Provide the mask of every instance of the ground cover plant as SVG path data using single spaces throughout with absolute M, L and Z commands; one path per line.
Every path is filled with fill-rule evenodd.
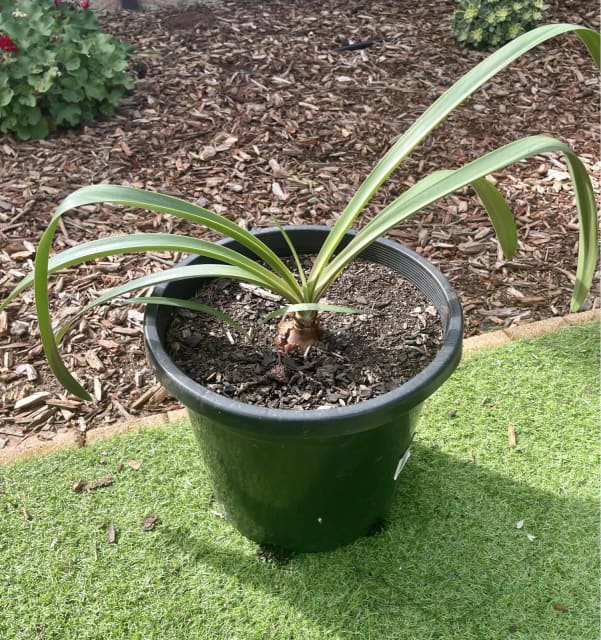
M 143 638 L 232 640 L 284 639 L 331 640 L 397 638 L 425 639 L 508 638 L 554 640 L 597 638 L 599 630 L 598 430 L 599 414 L 599 323 L 582 326 L 470 356 L 429 402 L 409 460 L 400 477 L 399 491 L 388 526 L 375 535 L 331 553 L 285 557 L 244 540 L 217 512 L 188 424 L 176 424 L 3 468 L 0 497 L 0 586 L 0 635 L 7 640 L 75 640 Z
M 112 115 L 125 96 L 133 87 L 133 78 L 125 72 L 130 48 L 101 29 L 96 13 L 89 9 L 89 0 L 21 0 L 2 3 L 0 11 L 0 133 L 15 133 L 21 140 L 43 138 L 58 127 L 72 127 L 89 122 L 99 117 Z
M 540 23 L 543 19 L 549 7 L 543 0 L 459 0 L 458 7 L 453 16 L 452 25 L 454 37 L 460 45 L 478 48 L 498 47 L 515 38 Z
M 449 33 L 450 4 L 377 2 L 368 17 L 359 3 L 286 2 L 260 6 L 237 2 L 178 13 L 129 14 L 126 23 L 109 16 L 102 26 L 135 45 L 138 88 L 112 122 L 105 122 L 34 145 L 5 138 L 0 148 L 3 189 L 0 215 L 3 298 L 29 266 L 33 248 L 58 200 L 72 190 L 95 179 L 160 190 L 193 200 L 250 227 L 272 225 L 272 214 L 284 222 L 331 222 L 355 187 L 356 176 L 366 174 L 386 145 L 462 73 L 481 59 L 479 52 L 458 51 Z M 464 300 L 468 334 L 568 311 L 577 242 L 572 195 L 559 155 L 545 154 L 493 176 L 517 215 L 521 244 L 513 261 L 500 260 L 491 229 L 484 230 L 486 217 L 469 193 L 459 193 L 391 233 L 442 267 Z M 12 308 L 19 321 L 3 328 L 0 318 L 1 365 L 0 422 L 10 446 L 41 429 L 44 438 L 67 426 L 97 426 L 143 411 L 155 411 L 174 406 L 147 371 L 138 334 L 140 310 L 126 309 L 90 314 L 66 343 L 68 363 L 97 390 L 100 400 L 93 408 L 64 397 L 41 364 L 30 299 Z M 533 131 L 556 135 L 575 148 L 595 177 L 598 173 L 596 76 L 585 49 L 559 39 L 507 69 L 485 87 L 485 93 L 460 107 L 447 127 L 443 124 L 388 185 L 392 196 L 412 185 L 422 174 L 448 166 L 450 156 L 463 163 Z M 64 248 L 95 231 L 104 235 L 137 229 L 196 234 L 207 240 L 216 235 L 192 230 L 186 222 L 104 207 L 83 209 L 59 226 L 56 248 Z M 58 317 L 66 317 L 70 306 L 115 283 L 117 268 L 133 279 L 178 258 L 154 252 L 117 263 L 110 258 L 77 270 L 68 270 L 56 282 Z M 548 19 L 595 25 L 598 18 L 588 3 L 571 0 L 553 4 Z M 47 388 L 49 404 L 15 406 L 16 401 L 30 395 L 35 388 Z M 359 52 L 334 52 L 343 41 L 384 40 Z M 92 335 L 102 341 L 92 348 Z

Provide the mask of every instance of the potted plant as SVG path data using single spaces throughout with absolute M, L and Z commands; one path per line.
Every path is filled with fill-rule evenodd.
M 430 204 L 460 188 L 471 185 L 485 205 L 505 255 L 510 258 L 517 248 L 517 230 L 507 203 L 485 176 L 534 154 L 560 151 L 565 157 L 573 182 L 580 225 L 577 277 L 572 300 L 572 311 L 580 308 L 591 286 L 596 263 L 597 225 L 594 195 L 590 179 L 580 160 L 566 144 L 544 135 L 517 140 L 460 168 L 433 172 L 396 198 L 358 232 L 350 231 L 353 222 L 396 167 L 452 110 L 501 69 L 539 43 L 556 35 L 575 30 L 599 66 L 599 33 L 571 24 L 546 25 L 523 35 L 485 59 L 450 88 L 398 139 L 361 185 L 333 227 L 282 227 L 251 233 L 216 213 L 173 197 L 122 186 L 96 185 L 77 190 L 60 203 L 40 241 L 33 273 L 24 278 L 0 307 L 0 312 L 23 290 L 33 284 L 41 340 L 49 363 L 57 379 L 71 393 L 89 400 L 89 394 L 67 369 L 57 346 L 70 327 L 89 309 L 140 289 L 160 284 L 151 297 L 126 298 L 126 303 L 147 304 L 144 333 L 148 354 L 162 383 L 188 407 L 192 426 L 200 443 L 217 495 L 229 519 L 242 533 L 257 541 L 305 551 L 334 548 L 369 532 L 387 513 L 398 476 L 406 460 L 421 403 L 451 374 L 460 359 L 462 320 L 458 299 L 440 272 L 410 250 L 381 239 L 387 231 Z M 199 311 L 217 317 L 252 341 L 252 332 L 222 310 L 190 298 L 201 283 L 218 277 L 253 284 L 282 300 L 278 309 L 267 314 L 261 323 L 274 322 L 274 343 L 288 357 L 302 359 L 320 339 L 320 314 L 325 311 L 352 313 L 359 309 L 324 301 L 324 294 L 357 257 L 388 266 L 410 280 L 433 305 L 441 319 L 444 343 L 428 366 L 399 388 L 350 406 L 302 411 L 254 406 L 216 394 L 178 369 L 165 342 L 175 308 Z M 193 254 L 184 264 L 122 284 L 85 306 L 55 334 L 50 318 L 48 280 L 50 274 L 84 261 L 128 251 L 169 250 Z M 196 222 L 224 234 L 228 239 L 218 244 L 190 237 L 166 234 L 134 234 L 94 240 L 50 256 L 53 237 L 61 216 L 74 207 L 106 202 L 148 209 Z M 315 254 L 311 270 L 305 274 L 300 255 Z M 283 262 L 282 256 L 290 256 L 292 267 Z

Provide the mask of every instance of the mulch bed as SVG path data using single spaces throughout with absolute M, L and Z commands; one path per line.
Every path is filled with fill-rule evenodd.
M 78 186 L 105 181 L 159 190 L 195 201 L 249 227 L 272 226 L 272 215 L 287 223 L 332 223 L 356 187 L 386 148 L 442 91 L 487 54 L 455 48 L 449 27 L 454 2 L 361 1 L 327 2 L 310 0 L 258 3 L 243 0 L 178 11 L 106 15 L 105 28 L 133 44 L 135 52 L 131 67 L 137 79 L 136 89 L 113 119 L 32 143 L 0 138 L 0 298 L 30 269 L 36 243 L 58 201 Z M 567 312 L 575 268 L 577 221 L 568 175 L 561 157 L 548 153 L 493 176 L 513 207 L 520 229 L 520 251 L 510 263 L 502 260 L 486 214 L 468 191 L 446 199 L 389 234 L 437 263 L 456 288 L 464 302 L 467 335 Z M 173 408 L 175 404 L 156 383 L 145 362 L 140 334 L 141 309 L 105 308 L 81 321 L 62 346 L 68 362 L 98 400 L 87 406 L 65 395 L 49 377 L 38 342 L 30 293 L 0 318 L 0 446 L 12 446 L 29 437 L 51 438 L 61 428 L 89 429 L 136 415 Z M 458 166 L 518 137 L 541 132 L 569 142 L 599 180 L 599 104 L 596 71 L 583 46 L 572 35 L 546 43 L 488 83 L 429 137 L 382 191 L 359 224 L 400 191 L 434 169 Z M 172 264 L 182 256 L 152 254 L 103 260 L 56 276 L 52 284 L 55 318 L 65 318 L 82 303 L 113 284 Z M 66 217 L 54 245 L 58 249 L 104 235 L 135 231 L 191 233 L 212 240 L 215 235 L 170 217 L 112 207 L 86 207 Z M 598 28 L 598 9 L 586 0 L 553 1 L 549 21 L 570 21 Z M 345 42 L 379 40 L 366 49 L 335 51 Z M 598 305 L 597 292 L 587 303 Z

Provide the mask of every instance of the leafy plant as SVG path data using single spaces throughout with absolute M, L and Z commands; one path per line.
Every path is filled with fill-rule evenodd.
M 20 139 L 43 138 L 56 127 L 71 127 L 96 119 L 99 115 L 108 116 L 112 114 L 128 91 L 133 87 L 133 79 L 125 72 L 129 48 L 101 30 L 96 14 L 90 10 L 88 0 L 77 3 L 58 0 L 20 0 L 17 4 L 10 2 L 0 3 L 0 133 L 15 133 Z
M 455 39 L 461 45 L 469 46 L 478 49 L 490 47 L 498 47 L 510 41 L 529 30 L 542 21 L 548 9 L 543 0 L 459 0 L 458 9 L 453 13 L 452 28 Z
M 83 313 L 100 304 L 109 302 L 130 292 L 163 282 L 187 278 L 225 277 L 260 285 L 279 295 L 288 303 L 267 318 L 290 314 L 278 332 L 277 342 L 285 351 L 302 352 L 318 339 L 319 332 L 318 312 L 325 310 L 352 311 L 318 302 L 326 291 L 352 260 L 387 231 L 424 208 L 458 189 L 471 185 L 484 203 L 506 257 L 510 258 L 517 249 L 517 231 L 508 204 L 498 190 L 486 179 L 487 175 L 535 154 L 560 151 L 565 157 L 572 179 L 580 225 L 577 273 L 571 306 L 572 310 L 580 308 L 591 286 L 596 263 L 598 234 L 594 193 L 586 169 L 570 147 L 555 138 L 539 135 L 512 142 L 460 168 L 435 171 L 408 189 L 378 213 L 345 248 L 336 253 L 342 238 L 382 184 L 419 143 L 462 102 L 494 75 L 532 47 L 554 36 L 574 30 L 600 67 L 600 35 L 592 30 L 569 24 L 545 25 L 523 35 L 488 57 L 460 79 L 431 105 L 383 156 L 356 192 L 340 216 L 317 255 L 310 274 L 304 275 L 297 255 L 298 279 L 273 251 L 249 232 L 225 218 L 203 208 L 174 197 L 127 187 L 100 184 L 82 188 L 69 195 L 55 211 L 39 243 L 34 270 L 19 283 L 0 307 L 0 311 L 22 291 L 33 284 L 40 334 L 47 359 L 57 379 L 72 393 L 84 398 L 90 397 L 67 369 L 59 353 L 58 344 L 69 328 Z M 86 261 L 127 251 L 169 250 L 201 255 L 217 260 L 221 264 L 178 266 L 133 280 L 108 291 L 84 307 L 55 336 L 50 317 L 48 275 Z M 62 216 L 74 207 L 105 202 L 120 204 L 172 215 L 204 225 L 237 240 L 263 263 L 258 263 L 233 250 L 200 239 L 172 234 L 132 234 L 99 239 L 75 246 L 50 257 L 54 234 Z M 128 303 L 148 302 L 195 309 L 218 316 L 244 331 L 235 321 L 218 310 L 191 301 L 160 298 L 131 298 Z

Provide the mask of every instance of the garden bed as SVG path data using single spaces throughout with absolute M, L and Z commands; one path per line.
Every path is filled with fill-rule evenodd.
M 137 87 L 114 118 L 78 130 L 58 133 L 43 141 L 21 142 L 9 137 L 0 138 L 0 298 L 31 268 L 36 242 L 58 202 L 74 188 L 103 181 L 159 190 L 197 202 L 251 228 L 272 225 L 272 215 L 287 223 L 332 223 L 359 183 L 387 147 L 446 87 L 487 54 L 457 49 L 451 39 L 450 18 L 455 3 L 351 2 L 282 2 L 254 5 L 246 1 L 147 13 L 108 14 L 103 20 L 107 29 L 135 47 L 131 67 Z M 449 198 L 389 234 L 438 264 L 459 292 L 466 312 L 466 335 L 567 312 L 575 270 L 577 242 L 577 219 L 567 171 L 560 156 L 546 154 L 494 175 L 517 216 L 521 245 L 512 262 L 503 261 L 485 212 L 468 191 Z M 29 437 L 52 438 L 57 429 L 77 428 L 82 431 L 134 415 L 174 408 L 174 403 L 156 383 L 145 362 L 140 332 L 141 310 L 106 308 L 88 316 L 64 342 L 68 361 L 98 400 L 93 406 L 66 397 L 49 376 L 37 339 L 31 295 L 14 303 L 0 325 L 0 445 L 13 446 Z M 598 182 L 598 78 L 585 48 L 572 35 L 544 44 L 492 80 L 434 132 L 399 171 L 359 224 L 386 201 L 433 169 L 454 167 L 526 134 L 543 133 L 561 138 L 576 150 Z M 154 254 L 109 259 L 66 272 L 52 282 L 56 316 L 66 317 L 90 295 L 116 283 L 174 263 L 182 256 Z M 112 207 L 87 207 L 65 218 L 55 244 L 56 249 L 103 235 L 135 230 L 189 233 L 213 240 L 214 234 L 169 217 Z M 583 0 L 553 2 L 548 22 L 570 21 L 598 28 L 598 10 Z M 379 41 L 364 49 L 336 51 L 347 42 Z M 598 305 L 597 288 L 587 304 Z M 23 404 L 35 392 L 47 392 Z

